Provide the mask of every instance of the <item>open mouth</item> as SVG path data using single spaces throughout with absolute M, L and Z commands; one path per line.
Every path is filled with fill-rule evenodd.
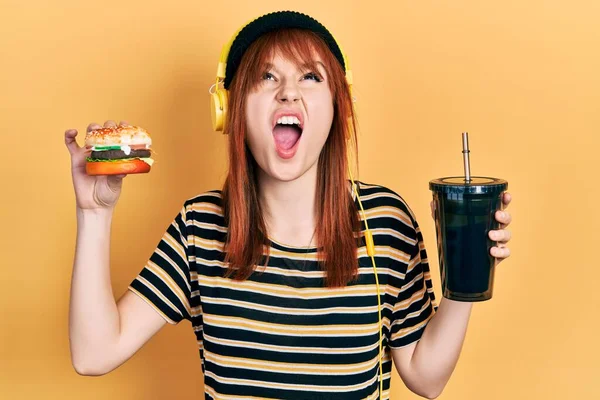
M 289 150 L 298 142 L 302 134 L 303 129 L 298 118 L 293 116 L 285 116 L 278 119 L 276 124 L 273 130 L 273 134 L 276 145 L 283 150 Z

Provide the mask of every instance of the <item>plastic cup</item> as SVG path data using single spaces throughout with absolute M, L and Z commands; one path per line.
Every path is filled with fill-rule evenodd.
M 472 177 L 468 183 L 464 177 L 446 177 L 429 181 L 429 187 L 433 194 L 437 243 L 443 296 L 452 300 L 470 302 L 490 300 L 492 296 L 496 258 L 490 254 L 490 249 L 498 243 L 489 239 L 489 230 L 500 230 L 500 223 L 495 220 L 495 212 L 503 208 L 502 197 L 508 186 L 507 180 L 487 177 Z

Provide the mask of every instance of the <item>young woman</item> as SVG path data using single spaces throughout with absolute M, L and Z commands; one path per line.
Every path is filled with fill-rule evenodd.
M 230 167 L 223 189 L 204 192 L 184 202 L 147 263 L 117 304 L 111 290 L 108 260 L 111 217 L 121 189 L 123 176 L 95 177 L 85 175 L 85 154 L 75 141 L 77 130 L 65 131 L 65 140 L 72 157 L 72 173 L 76 196 L 78 228 L 70 307 L 70 334 L 73 365 L 80 374 L 100 376 L 118 367 L 167 323 L 190 320 L 196 335 L 205 376 L 206 398 L 367 399 L 389 398 L 392 361 L 409 390 L 431 399 L 441 394 L 458 360 L 472 305 L 444 299 L 436 306 L 425 247 L 416 217 L 402 197 L 385 186 L 356 182 L 356 192 L 348 178 L 348 146 L 355 145 L 354 116 L 343 54 L 327 30 L 313 19 L 300 13 L 282 12 L 259 17 L 239 32 L 229 51 L 224 86 L 230 93 L 224 131 L 229 134 Z M 500 259 L 508 257 L 508 230 L 490 231 L 490 238 L 501 242 L 501 248 L 492 248 L 492 255 Z M 373 236 L 376 271 L 366 248 L 366 221 Z M 512 218 L 499 210 L 495 217 L 506 227 Z M 503 201 L 507 206 L 511 198 L 506 192 Z M 91 123 L 87 130 L 101 127 Z M 103 126 L 116 126 L 110 120 Z

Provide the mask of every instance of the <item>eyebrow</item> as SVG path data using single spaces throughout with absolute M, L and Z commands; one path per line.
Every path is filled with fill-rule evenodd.
M 279 72 L 272 63 L 266 63 L 265 66 L 266 69 L 271 69 L 275 71 L 275 72 Z M 316 65 L 317 64 L 320 64 L 326 75 L 327 71 L 327 70 L 325 66 L 321 61 L 317 60 L 315 60 Z M 308 64 L 307 65 L 306 63 L 301 66 L 302 69 L 308 69 Z

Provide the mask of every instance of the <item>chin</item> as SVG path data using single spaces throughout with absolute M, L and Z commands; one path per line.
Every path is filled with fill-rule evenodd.
M 279 181 L 288 182 L 293 181 L 299 178 L 304 175 L 307 171 L 302 169 L 298 166 L 284 165 L 286 166 L 280 166 L 275 168 L 271 168 L 268 174 L 271 178 Z
M 311 166 L 306 166 L 304 159 L 296 156 L 291 160 L 282 160 L 277 157 L 269 162 L 268 169 L 264 172 L 271 178 L 279 181 L 286 182 L 293 181 L 301 177 L 311 169 Z

